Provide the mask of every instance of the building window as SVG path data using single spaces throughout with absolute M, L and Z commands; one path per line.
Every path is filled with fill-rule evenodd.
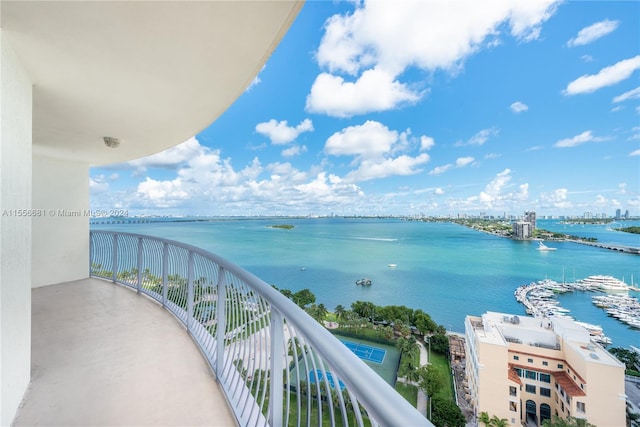
M 519 360 L 519 356 L 515 355 L 513 357 L 514 360 Z
M 528 384 L 526 384 L 525 388 L 526 392 L 534 394 L 536 393 L 536 386 Z
M 523 374 L 522 369 L 518 368 L 515 368 L 516 372 L 519 377 L 523 377 Z
M 543 361 L 542 364 L 544 366 L 548 366 L 548 362 L 547 361 Z
M 547 383 L 549 383 L 551 382 L 551 378 L 550 374 L 540 373 L 539 376 L 539 381 Z
M 517 396 L 517 388 L 513 386 L 510 386 L 509 389 L 510 396 Z
M 528 363 L 533 363 L 533 359 L 532 358 L 528 358 Z
M 525 373 L 526 378 L 536 380 L 537 378 L 536 372 L 534 371 L 532 371 L 526 370 Z
M 585 403 L 583 402 L 576 402 L 576 407 L 578 412 L 583 413 L 585 413 Z
M 559 369 L 563 369 L 563 365 L 562 364 L 558 364 L 557 367 Z
M 509 407 L 510 411 L 517 412 L 517 403 L 512 401 L 509 402 Z
M 541 387 L 540 388 L 540 395 L 546 397 L 550 397 L 551 395 L 551 391 L 549 388 Z

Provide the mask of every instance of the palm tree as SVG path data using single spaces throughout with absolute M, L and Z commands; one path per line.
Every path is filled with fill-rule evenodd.
M 508 420 L 503 418 L 502 419 L 497 417 L 495 414 L 491 419 L 490 423 L 491 423 L 492 426 L 497 427 L 507 427 L 509 424 Z
M 491 419 L 489 415 L 486 411 L 482 411 L 484 412 L 481 412 L 478 418 L 478 421 L 484 424 L 485 427 L 489 427 L 490 422 L 491 424 Z
M 344 320 L 346 312 L 346 309 L 341 305 L 337 305 L 334 310 L 335 310 L 335 314 L 337 319 L 340 320 Z

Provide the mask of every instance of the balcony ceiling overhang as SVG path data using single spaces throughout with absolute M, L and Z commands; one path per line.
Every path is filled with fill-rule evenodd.
M 222 114 L 251 83 L 300 11 L 304 1 L 104 1 L 56 2 L 46 1 L 3 1 L 1 5 L 2 39 L 7 38 L 33 83 L 33 136 L 34 152 L 96 165 L 125 161 L 155 153 L 180 143 L 204 129 Z M 118 148 L 107 148 L 102 137 L 113 137 L 121 140 Z

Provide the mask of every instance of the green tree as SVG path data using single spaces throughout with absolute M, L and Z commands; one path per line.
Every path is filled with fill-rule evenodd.
M 415 325 L 419 332 L 423 335 L 427 335 L 427 334 L 435 332 L 437 325 L 435 321 L 427 314 L 420 311 L 415 316 Z
M 458 406 L 451 400 L 438 397 L 433 399 L 433 412 L 431 420 L 435 426 L 449 427 L 464 427 L 466 422 L 464 415 Z
M 478 421 L 484 424 L 485 427 L 489 427 L 489 426 L 491 422 L 491 418 L 487 412 L 486 411 L 482 411 L 484 412 L 481 412 L 478 418 Z
M 500 418 L 495 415 L 491 418 L 491 420 L 490 422 L 493 427 L 507 427 L 509 424 L 508 420 L 503 418 Z
M 345 318 L 346 312 L 347 310 L 341 305 L 337 305 L 334 310 L 336 317 L 339 320 L 344 320 Z
M 449 340 L 447 336 L 442 334 L 436 334 L 430 337 L 431 349 L 439 353 L 444 354 L 448 353 L 449 347 Z
M 419 368 L 419 375 L 420 377 L 419 388 L 423 390 L 427 396 L 427 398 L 431 401 L 431 400 L 436 392 L 443 387 L 445 380 L 441 374 L 433 365 L 427 365 Z M 431 419 L 431 411 L 429 411 L 429 419 Z
M 310 304 L 315 303 L 316 299 L 315 295 L 308 289 L 304 289 L 292 294 L 291 298 L 299 307 L 304 308 Z
M 615 347 L 608 350 L 611 354 L 615 356 L 618 360 L 625 364 L 627 370 L 637 370 L 637 367 L 640 366 L 640 356 L 634 351 L 618 347 Z
M 572 417 L 568 418 L 562 418 L 556 415 L 552 420 L 548 419 L 544 420 L 542 424 L 543 427 L 597 427 L 583 419 L 579 419 Z

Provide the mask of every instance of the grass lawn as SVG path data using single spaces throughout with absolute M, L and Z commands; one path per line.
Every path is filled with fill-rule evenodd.
M 417 401 L 418 389 L 416 386 L 397 382 L 395 388 L 397 392 L 405 398 L 409 403 L 415 407 L 417 406 Z
M 430 363 L 441 372 L 442 376 L 446 381 L 442 389 L 437 392 L 436 395 L 455 402 L 455 398 L 453 392 L 451 373 L 449 362 L 446 356 L 432 351 L 430 359 Z

